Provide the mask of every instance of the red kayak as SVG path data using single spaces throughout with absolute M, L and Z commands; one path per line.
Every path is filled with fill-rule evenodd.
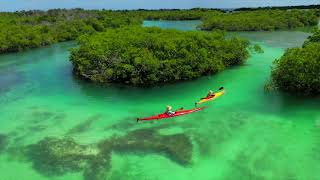
M 137 122 L 140 121 L 159 120 L 158 119 L 172 118 L 173 117 L 180 116 L 192 113 L 203 110 L 206 107 L 198 107 L 200 108 L 196 108 L 188 110 L 180 110 L 176 111 L 173 115 L 169 115 L 165 113 L 164 113 L 157 115 L 149 117 L 143 118 L 139 118 L 138 117 Z

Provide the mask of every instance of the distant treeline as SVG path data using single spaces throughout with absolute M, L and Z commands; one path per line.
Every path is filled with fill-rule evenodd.
M 187 32 L 174 30 L 163 30 L 159 28 L 143 28 L 141 27 L 129 28 L 128 27 L 111 30 L 91 36 L 81 36 L 78 41 L 79 47 L 72 50 L 71 58 L 76 74 L 92 81 L 99 82 L 113 82 L 122 83 L 139 86 L 144 86 L 186 80 L 193 79 L 205 75 L 214 74 L 232 65 L 242 64 L 249 55 L 247 49 L 250 42 L 236 38 L 226 39 L 224 33 L 220 32 L 211 32 L 191 31 Z M 255 50 L 261 50 L 257 45 Z
M 308 5 L 292 6 L 273 6 L 265 7 L 249 8 L 239 8 L 232 10 L 235 11 L 248 11 L 265 10 L 283 10 L 300 9 L 320 9 L 320 4 L 318 5 Z
M 224 9 L 212 8 L 192 8 L 190 9 L 145 9 L 129 10 L 113 10 L 116 11 L 150 11 L 148 12 L 153 11 L 191 11 L 189 10 L 196 11 L 213 11 L 224 12 L 222 13 L 228 12 Z
M 84 34 L 93 34 L 97 32 L 102 32 L 107 30 L 126 26 L 141 26 L 144 19 L 156 19 L 179 20 L 184 20 L 199 19 L 208 15 L 213 16 L 222 12 L 214 10 L 204 10 L 200 9 L 188 10 L 164 10 L 150 11 L 143 10 L 129 11 L 93 10 L 73 9 L 69 10 L 63 9 L 52 9 L 54 10 L 42 11 L 37 10 L 31 11 L 23 11 L 11 13 L 0 13 L 0 53 L 13 52 L 20 51 L 26 49 L 44 46 L 57 42 L 73 40 Z
M 212 10 L 195 9 L 191 10 L 187 10 L 167 11 L 146 11 L 141 13 L 143 14 L 140 14 L 140 17 L 144 17 L 144 19 L 149 20 L 197 20 L 204 19 L 210 17 L 219 15 L 224 13 L 222 11 Z
M 244 11 L 222 14 L 215 16 L 211 16 L 203 20 L 203 24 L 199 27 L 204 30 L 216 30 L 216 29 L 228 31 L 270 31 L 277 30 L 292 29 L 300 27 L 313 26 L 317 25 L 319 20 L 319 10 L 292 10 L 288 11 L 280 10 L 256 10 L 254 11 Z
M 59 9 L 55 10 L 50 10 L 46 12 L 42 11 L 24 11 L 12 13 L 0 13 L 0 53 L 20 51 L 24 49 L 39 47 L 58 42 L 73 40 L 83 34 L 92 34 L 96 32 L 104 31 L 109 28 L 116 28 L 129 25 L 137 25 L 141 23 L 141 19 L 131 17 L 125 13 L 116 13 L 108 11 L 87 11 L 80 9 L 66 10 Z
M 285 11 L 277 10 L 270 10 L 230 13 L 225 13 L 223 10 L 195 8 L 190 10 L 143 10 L 143 9 L 131 11 L 127 10 L 116 11 L 106 10 L 93 10 L 73 9 L 69 10 L 63 9 L 56 9 L 45 11 L 36 10 L 32 11 L 22 11 L 10 13 L 6 12 L 0 13 L 0 53 L 13 52 L 20 51 L 26 49 L 44 46 L 57 42 L 67 41 L 76 39 L 81 35 L 86 34 L 90 35 L 112 29 L 128 26 L 141 26 L 144 19 L 145 20 L 201 20 L 205 23 L 201 27 L 206 30 L 211 30 L 220 29 L 229 31 L 236 30 L 240 31 L 247 30 L 268 30 L 287 29 L 312 25 L 316 24 L 317 18 L 317 10 L 312 10 L 308 11 L 300 10 Z
M 279 88 L 279 89 L 293 94 L 313 96 L 320 95 L 320 30 L 316 30 L 313 35 L 308 38 L 304 44 L 302 48 L 293 48 L 286 50 L 285 54 L 279 59 L 274 62 L 274 66 L 272 72 L 272 78 L 271 87 Z

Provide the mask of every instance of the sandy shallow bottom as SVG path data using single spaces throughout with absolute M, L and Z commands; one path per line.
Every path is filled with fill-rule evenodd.
M 265 39 L 266 35 L 262 33 L 260 41 L 257 34 L 251 39 L 262 44 L 265 54 L 253 54 L 246 64 L 225 71 L 217 75 L 179 84 L 143 89 L 124 87 L 113 85 L 101 86 L 75 79 L 71 74 L 71 65 L 68 61 L 68 49 L 75 45 L 71 43 L 63 43 L 40 49 L 14 54 L 0 56 L 0 133 L 6 136 L 0 157 L 0 169 L 1 179 L 68 180 L 84 179 L 82 170 L 48 175 L 36 168 L 33 160 L 25 157 L 19 153 L 12 153 L 13 149 L 22 149 L 31 144 L 35 144 L 46 137 L 63 138 L 72 138 L 76 143 L 84 145 L 94 144 L 113 137 L 121 137 L 135 130 L 153 129 L 161 136 L 173 136 L 177 134 L 183 134 L 189 138 L 192 143 L 192 157 L 190 162 L 186 164 L 178 163 L 166 154 L 145 150 L 133 151 L 129 148 L 124 152 L 112 151 L 108 170 L 104 179 L 120 180 L 135 179 L 161 180 L 182 179 L 198 179 L 203 180 L 218 179 L 317 179 L 320 175 L 319 155 L 320 151 L 320 104 L 318 99 L 309 99 L 295 98 L 284 94 L 264 92 L 264 85 L 268 80 L 272 61 L 283 54 L 284 49 L 293 45 L 274 41 L 276 35 L 270 36 L 269 43 Z M 135 118 L 152 115 L 162 112 L 165 105 L 169 104 L 176 108 L 182 107 L 192 108 L 196 100 L 206 94 L 208 89 L 217 89 L 223 85 L 227 93 L 222 97 L 208 104 L 209 108 L 203 111 L 186 116 L 150 123 L 136 123 Z M 282 38 L 297 45 L 302 42 L 306 35 L 295 36 L 289 33 L 288 38 Z M 184 150 L 177 149 L 178 154 Z

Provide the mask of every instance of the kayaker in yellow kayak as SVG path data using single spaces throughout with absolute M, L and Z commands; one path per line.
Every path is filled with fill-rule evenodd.
M 196 102 L 195 105 L 197 106 L 199 104 L 214 100 L 215 99 L 221 96 L 225 93 L 225 91 L 223 87 L 219 88 L 219 91 L 214 93 L 212 90 L 209 90 L 209 91 L 206 97 L 200 99 L 200 101 Z
M 214 96 L 214 92 L 211 90 L 209 90 L 209 91 L 206 98 L 209 98 Z

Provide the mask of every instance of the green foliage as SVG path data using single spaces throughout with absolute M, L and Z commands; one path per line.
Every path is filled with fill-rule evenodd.
M 46 11 L 41 11 L 37 10 L 31 11 L 23 11 L 11 13 L 0 13 L 0 53 L 20 51 L 25 49 L 45 46 L 57 42 L 73 40 L 84 34 L 92 35 L 98 32 L 103 32 L 109 29 L 119 28 L 127 26 L 141 26 L 143 19 L 154 20 L 162 19 L 167 20 L 190 20 L 201 19 L 205 23 L 200 27 L 206 30 L 219 29 L 231 31 L 238 31 L 243 30 L 247 31 L 260 30 L 271 30 L 284 29 L 314 25 L 317 23 L 317 16 L 320 16 L 320 10 L 314 10 L 303 11 L 297 10 L 285 11 L 277 10 L 263 10 L 247 12 L 240 12 L 226 13 L 220 10 L 208 9 L 174 10 L 145 10 L 127 11 L 93 10 L 73 9 L 69 10 L 61 9 L 53 9 Z
M 199 19 L 205 16 L 218 14 L 223 12 L 208 9 L 206 10 L 199 9 L 189 10 L 166 10 L 150 11 L 146 10 L 130 11 L 114 11 L 104 10 L 100 11 L 96 10 L 70 9 L 72 10 L 58 9 L 54 9 L 46 11 L 41 11 L 37 10 L 31 11 L 24 11 L 12 13 L 0 13 L 0 53 L 20 51 L 25 49 L 45 46 L 57 42 L 73 40 L 84 34 L 92 34 L 105 31 L 111 28 L 118 28 L 131 25 L 141 25 L 144 19 L 156 19 L 179 20 Z
M 45 46 L 57 42 L 73 40 L 84 34 L 95 34 L 93 33 L 104 31 L 109 28 L 115 28 L 123 26 L 141 24 L 141 18 L 137 18 L 126 13 L 121 13 L 109 11 L 90 11 L 79 9 L 66 10 L 62 9 L 53 9 L 55 10 L 43 11 L 24 11 L 12 13 L 0 13 L 0 53 L 20 51 L 25 49 Z
M 308 37 L 309 38 L 305 41 L 303 46 L 306 46 L 307 44 L 316 42 L 320 43 L 320 30 L 317 28 L 313 30 L 313 35 Z
M 253 53 L 264 53 L 264 51 L 260 45 L 258 44 L 253 44 L 255 45 L 250 45 L 249 48 L 250 52 Z
M 142 11 L 141 16 L 142 16 L 147 20 L 197 20 L 202 19 L 208 17 L 215 16 L 223 14 L 223 12 L 222 11 L 207 9 L 193 9 L 191 10 L 170 10 L 150 11 Z
M 173 30 L 162 30 L 158 28 L 145 28 L 136 27 L 132 28 L 123 28 L 111 30 L 91 36 L 82 36 L 79 40 L 79 48 L 72 49 L 71 60 L 77 74 L 93 81 L 104 82 L 117 82 L 135 85 L 148 85 L 192 79 L 205 75 L 212 74 L 222 70 L 226 67 L 243 63 L 249 55 L 247 49 L 249 42 L 238 38 L 233 38 L 226 40 L 224 34 L 220 32 L 184 32 Z
M 319 13 L 315 10 L 257 10 L 255 11 L 244 11 L 228 13 L 217 16 L 211 16 L 205 19 L 204 18 L 204 22 L 200 27 L 201 29 L 206 30 L 212 30 L 217 29 L 229 31 L 270 31 L 284 29 L 291 29 L 299 27 L 312 26 L 317 25 L 318 21 Z
M 274 66 L 272 72 L 272 82 L 273 86 L 285 91 L 295 94 L 310 95 L 320 95 L 320 42 L 309 42 L 302 48 L 296 48 L 288 49 L 282 57 L 274 62 Z M 308 38 L 312 41 L 315 38 L 313 37 Z M 317 36 L 319 31 L 314 35 Z
M 264 10 L 276 10 L 276 9 L 280 10 L 284 10 L 299 9 L 307 10 L 308 9 L 320 9 L 320 5 L 301 5 L 297 6 L 275 6 L 271 7 L 269 6 L 265 7 L 249 8 L 238 8 L 233 11 L 247 11 Z

